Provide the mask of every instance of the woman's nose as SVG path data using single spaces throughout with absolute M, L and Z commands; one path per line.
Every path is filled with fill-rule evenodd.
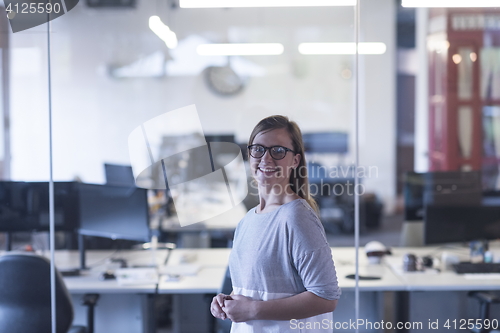
M 261 158 L 261 160 L 268 161 L 273 161 L 273 158 L 271 157 L 270 150 L 266 150 L 264 154 Z

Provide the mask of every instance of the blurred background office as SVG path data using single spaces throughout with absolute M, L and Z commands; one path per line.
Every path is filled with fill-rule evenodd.
M 89 2 L 81 3 L 63 17 L 51 23 L 51 36 L 54 178 L 58 181 L 80 180 L 86 183 L 106 183 L 103 164 L 131 165 L 127 139 L 133 129 L 156 116 L 192 104 L 196 105 L 205 135 L 223 136 L 244 147 L 253 126 L 263 117 L 274 114 L 283 114 L 298 122 L 311 141 L 307 158 L 331 178 L 353 179 L 354 109 L 354 60 L 352 44 L 338 44 L 333 50 L 314 50 L 315 43 L 354 43 L 354 19 L 351 6 L 331 7 L 199 9 L 179 8 L 178 1 Z M 362 182 L 373 212 L 372 226 L 383 228 L 384 221 L 378 217 L 383 206 L 384 216 L 397 214 L 396 125 L 396 88 L 398 11 L 402 7 L 395 1 L 366 2 L 362 9 L 361 42 L 376 43 L 374 48 L 369 46 L 360 62 L 360 140 L 361 164 L 366 170 Z M 5 34 L 4 69 L 4 127 L 3 172 L 5 180 L 48 181 L 49 155 L 48 147 L 47 44 L 44 25 L 24 31 Z M 206 55 L 199 46 L 214 43 L 276 43 L 279 51 L 263 50 L 253 55 Z M 352 208 L 339 209 L 339 204 L 323 198 L 325 219 L 333 221 L 334 229 L 346 219 L 345 231 L 352 232 Z M 152 31 L 151 24 L 167 25 L 176 35 L 170 46 Z M 414 46 L 414 36 L 407 32 L 401 43 L 408 47 Z M 352 206 L 352 196 L 341 200 L 344 206 Z M 318 196 L 333 196 L 332 192 L 318 191 Z M 151 23 L 151 16 L 158 16 L 161 22 Z M 407 18 L 405 28 L 415 23 Z M 413 142 L 411 134 L 406 134 L 407 142 Z
M 136 127 L 167 112 L 192 104 L 196 105 L 205 140 L 233 142 L 241 146 L 243 157 L 250 130 L 259 119 L 272 114 L 283 114 L 298 122 L 304 133 L 311 178 L 324 222 L 332 244 L 353 245 L 353 196 L 348 194 L 355 172 L 360 176 L 362 197 L 362 244 L 374 237 L 390 245 L 399 245 L 404 219 L 404 193 L 405 172 L 483 170 L 482 189 L 493 192 L 498 188 L 496 87 L 497 41 L 496 16 L 492 14 L 486 18 L 476 9 L 436 9 L 403 7 L 399 1 L 382 0 L 361 2 L 359 77 L 359 168 L 354 170 L 355 86 L 353 44 L 355 36 L 352 6 L 257 8 L 180 8 L 178 1 L 83 1 L 62 17 L 51 22 L 50 70 L 52 98 L 54 180 L 106 184 L 104 164 L 123 166 L 131 165 L 127 138 Z M 14 33 L 3 20 L 2 74 L 3 115 L 2 122 L 2 179 L 16 181 L 47 181 L 49 172 L 48 71 L 48 51 L 45 25 Z M 265 48 L 250 50 L 210 50 L 211 44 L 245 44 L 256 47 L 262 42 Z M 161 140 L 187 141 L 172 132 L 170 123 L 160 135 Z M 152 147 L 159 153 L 169 152 L 164 143 Z M 170 212 L 173 204 L 167 196 L 163 211 Z M 247 209 L 256 202 L 249 196 L 245 203 Z

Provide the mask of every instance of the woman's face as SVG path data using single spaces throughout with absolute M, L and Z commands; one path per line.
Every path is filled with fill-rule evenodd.
M 292 152 L 288 151 L 284 158 L 277 160 L 273 158 L 268 150 L 266 150 L 265 154 L 260 158 L 249 157 L 252 174 L 260 186 L 282 186 L 281 190 L 284 191 L 286 186 L 288 186 L 290 176 L 292 169 L 297 167 L 299 164 L 301 156 Z M 293 150 L 292 141 L 288 132 L 284 129 L 276 129 L 270 131 L 258 133 L 251 144 L 253 145 L 258 144 L 265 147 L 280 146 Z

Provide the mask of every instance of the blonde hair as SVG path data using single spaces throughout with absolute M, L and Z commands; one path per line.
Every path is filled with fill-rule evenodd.
M 249 145 L 253 144 L 253 142 L 257 134 L 277 129 L 285 129 L 291 137 L 294 152 L 301 155 L 301 159 L 297 168 L 293 169 L 289 181 L 291 188 L 297 195 L 306 200 L 309 205 L 313 208 L 315 212 L 319 214 L 318 206 L 316 202 L 313 198 L 310 193 L 305 156 L 304 155 L 304 147 L 301 130 L 295 122 L 288 119 L 288 117 L 279 115 L 275 115 L 263 119 L 256 125 L 251 134 L 249 140 Z

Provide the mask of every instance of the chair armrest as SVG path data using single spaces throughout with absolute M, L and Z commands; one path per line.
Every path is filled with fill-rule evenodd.
M 500 297 L 497 296 L 493 294 L 485 292 L 481 292 L 475 291 L 473 292 L 469 292 L 469 297 L 472 297 L 477 299 L 481 302 L 487 303 L 489 304 L 496 303 L 500 303 Z
M 69 329 L 68 333 L 87 333 L 87 331 L 86 327 L 82 326 L 73 326 Z

